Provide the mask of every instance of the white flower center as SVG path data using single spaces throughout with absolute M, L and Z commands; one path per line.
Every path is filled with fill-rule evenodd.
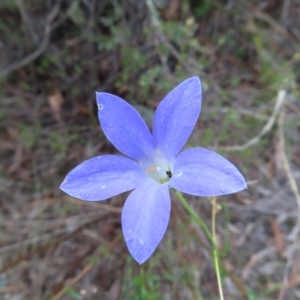
M 160 183 L 165 183 L 169 181 L 172 176 L 172 168 L 166 162 L 159 160 L 160 161 L 155 161 L 154 164 L 149 167 L 146 168 L 146 171 L 148 175 Z

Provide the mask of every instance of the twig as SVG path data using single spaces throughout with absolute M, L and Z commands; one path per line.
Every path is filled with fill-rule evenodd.
M 49 233 L 42 234 L 16 243 L 2 247 L 0 249 L 0 254 L 15 250 L 21 247 L 37 243 L 42 241 L 47 240 L 55 236 L 57 236 L 68 232 L 69 231 L 68 227 L 63 227 L 65 228 L 58 229 Z M 84 219 L 84 221 L 79 224 L 77 222 L 76 226 L 77 228 L 73 231 L 76 231 L 79 227 L 92 221 L 89 217 L 88 219 Z M 105 211 L 100 210 L 102 211 L 96 212 L 96 216 L 93 217 L 96 218 L 101 215 L 98 213 L 105 214 Z
M 288 30 L 275 20 L 272 17 L 261 10 L 253 4 L 252 5 L 251 1 L 242 0 L 242 1 L 248 8 L 250 14 L 252 12 L 255 17 L 262 20 L 266 22 L 275 29 L 278 33 L 283 35 L 291 41 L 294 41 L 294 39 L 291 39 L 291 35 L 288 31 Z
M 239 114 L 248 116 L 264 121 L 268 121 L 269 119 L 269 117 L 265 115 L 258 112 L 245 109 L 241 108 L 234 108 L 234 111 L 237 111 Z M 223 107 L 223 108 L 218 109 L 221 113 L 227 113 L 233 110 L 230 108 Z M 212 109 L 216 109 L 215 107 L 212 107 Z
M 279 300 L 283 300 L 286 291 L 288 287 L 288 278 L 290 269 L 291 269 L 295 252 L 298 248 L 296 243 L 300 232 L 300 193 L 295 179 L 292 172 L 286 153 L 285 148 L 285 141 L 283 125 L 284 126 L 285 109 L 280 114 L 278 122 L 279 140 L 281 148 L 283 166 L 285 170 L 292 190 L 295 196 L 297 202 L 298 210 L 298 215 L 297 222 L 295 226 L 289 235 L 287 239 L 293 243 L 290 251 L 288 255 L 288 258 L 284 274 L 283 282 L 278 299 Z
M 151 17 L 153 25 L 157 27 L 158 28 L 160 28 L 160 24 L 157 14 L 157 12 L 152 0 L 146 0 L 146 3 L 151 13 Z
M 66 11 L 65 14 L 60 17 L 57 21 L 53 22 L 52 26 L 51 27 L 51 31 L 57 28 L 58 27 L 68 18 L 75 12 L 78 7 L 80 3 L 80 0 L 76 0 L 75 2 L 74 0 Z
M 27 28 L 33 42 L 36 46 L 38 44 L 38 40 L 39 40 L 38 36 L 33 26 L 27 13 L 24 5 L 23 0 L 16 0 L 16 3 L 18 7 L 20 14 L 21 15 L 25 25 L 26 25 Z
M 38 58 L 46 49 L 48 45 L 50 39 L 50 35 L 52 28 L 51 29 L 51 24 L 54 19 L 57 15 L 59 11 L 60 6 L 60 2 L 58 2 L 52 9 L 50 13 L 48 15 L 46 19 L 46 23 L 44 31 L 44 37 L 39 47 L 33 52 L 27 56 L 22 59 L 21 61 L 14 63 L 10 65 L 6 68 L 0 70 L 0 78 L 6 76 L 12 72 L 26 65 L 32 61 Z
M 82 213 L 72 216 L 64 218 L 54 219 L 50 220 L 44 219 L 24 219 L 4 220 L 2 224 L 5 226 L 10 227 L 17 226 L 15 227 L 26 226 L 52 227 L 71 224 L 76 224 L 81 223 L 85 220 L 104 214 L 107 212 L 119 213 L 123 210 L 119 207 L 115 207 L 105 204 L 102 208 L 102 203 L 93 207 L 98 208 L 88 212 Z M 76 200 L 73 202 L 77 204 Z M 73 203 L 72 201 L 69 202 Z M 83 205 L 85 204 L 80 204 Z M 1 252 L 1 247 L 0 250 Z
M 275 246 L 271 246 L 269 247 L 264 249 L 257 252 L 252 255 L 250 259 L 243 268 L 242 271 L 242 278 L 245 280 L 247 280 L 249 276 L 250 270 L 256 265 L 263 259 L 268 256 L 270 256 L 277 252 Z
M 150 12 L 151 18 L 152 23 L 155 29 L 157 34 L 154 37 L 154 45 L 160 45 L 161 43 L 161 38 L 162 34 L 160 22 L 159 20 L 157 11 L 153 2 L 153 0 L 146 0 L 146 3 Z M 168 66 L 167 62 L 167 58 L 166 55 L 162 54 L 160 50 L 157 47 L 159 57 L 164 70 L 168 77 L 171 77 L 171 73 Z
M 14 285 L 12 286 L 4 286 L 0 287 L 0 293 L 15 293 L 20 290 L 23 290 L 24 289 L 24 285 Z
M 287 174 L 288 179 L 290 183 L 291 187 L 296 199 L 298 208 L 298 217 L 297 224 L 289 235 L 288 238 L 289 241 L 295 241 L 299 235 L 300 231 L 300 193 L 295 179 L 292 172 L 286 153 L 285 148 L 285 140 L 283 128 L 284 121 L 285 111 L 283 110 L 279 117 L 279 136 L 280 144 L 282 148 L 282 160 L 284 168 Z
M 281 108 L 284 101 L 286 95 L 286 91 L 284 90 L 279 90 L 275 106 L 271 116 L 268 121 L 258 135 L 257 135 L 243 145 L 238 145 L 226 147 L 218 147 L 221 149 L 227 151 L 242 151 L 255 144 L 260 141 L 260 140 L 266 133 L 270 131 L 275 123 L 276 120 Z
M 96 251 L 99 246 L 97 245 L 93 245 L 82 255 L 79 257 L 77 257 L 73 264 L 71 266 L 64 275 L 62 279 L 54 286 L 52 294 L 56 294 L 64 288 L 65 281 L 76 272 L 76 271 L 81 265 L 87 257 L 91 255 Z
M 69 202 L 77 204 L 75 205 L 88 206 L 93 207 L 98 209 L 105 210 L 116 213 L 121 213 L 122 209 L 122 208 L 107 204 L 100 202 L 102 203 L 90 202 L 85 202 L 72 197 L 68 197 L 67 200 Z M 76 217 L 75 215 L 74 217 Z
M 289 9 L 291 4 L 291 0 L 284 0 L 283 6 L 281 14 L 281 22 L 285 27 L 287 19 L 289 11 Z
M 182 58 L 181 54 L 180 53 L 172 44 L 165 35 L 161 27 L 160 21 L 159 20 L 157 11 L 153 3 L 153 0 L 146 0 L 146 3 L 150 11 L 151 15 L 151 19 L 154 29 L 156 29 L 156 33 L 157 37 L 155 38 L 154 45 L 159 45 L 163 43 L 164 45 L 170 52 L 178 61 L 180 63 L 188 70 L 188 72 L 194 75 L 194 70 L 191 70 L 191 66 L 192 67 L 198 71 L 202 71 L 199 67 L 199 63 L 188 58 L 188 60 Z
M 10 245 L 5 246 L 0 248 L 0 254 L 1 254 L 15 250 L 21 247 L 37 243 L 48 239 L 54 236 L 60 235 L 65 233 L 69 230 L 66 228 L 61 228 L 63 229 L 59 229 L 53 232 L 40 235 L 18 242 L 15 243 Z
M 97 262 L 92 262 L 87 265 L 84 268 L 81 272 L 72 279 L 68 285 L 68 287 L 75 285 L 79 280 L 83 277 L 93 268 L 96 263 Z M 116 243 L 120 240 L 121 236 L 122 235 L 118 235 L 109 245 L 105 247 L 105 252 L 108 251 L 113 248 Z M 57 300 L 61 298 L 64 294 L 66 290 L 66 287 L 63 287 L 58 293 L 54 295 L 54 297 L 50 300 Z M 98 258 L 102 256 L 103 254 L 103 250 L 98 256 Z
M 42 254 L 46 252 L 48 250 L 55 247 L 61 243 L 65 241 L 74 237 L 79 232 L 89 224 L 89 225 L 93 223 L 98 221 L 97 217 L 96 219 L 90 219 L 89 222 L 84 223 L 79 227 L 71 233 L 69 235 L 60 237 L 56 240 L 47 245 L 41 246 L 32 251 L 27 254 L 20 256 L 16 259 L 10 262 L 3 266 L 0 270 L 0 274 L 6 272 L 15 267 L 20 263 L 25 260 L 26 260 L 30 259 L 33 255 L 38 254 Z

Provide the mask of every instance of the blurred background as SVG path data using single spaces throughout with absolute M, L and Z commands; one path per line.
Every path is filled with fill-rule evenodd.
M 300 0 L 142 0 L 0 0 L 0 299 L 15 300 L 68 299 L 141 300 L 170 299 L 181 300 L 218 299 L 217 284 L 207 240 L 203 232 L 186 212 L 173 193 L 172 212 L 169 227 L 154 256 L 140 267 L 129 255 L 121 233 L 120 213 L 127 194 L 99 203 L 89 203 L 67 196 L 58 188 L 66 174 L 79 163 L 93 156 L 116 152 L 99 127 L 95 102 L 95 91 L 105 91 L 121 96 L 137 108 L 151 128 L 153 113 L 159 102 L 169 90 L 188 77 L 199 75 L 203 86 L 202 112 L 187 146 L 199 146 L 211 149 L 225 156 L 239 168 L 248 182 L 248 190 L 217 199 L 222 206 L 217 218 L 218 244 L 222 252 L 223 282 L 226 299 L 266 300 L 271 299 L 287 300 L 300 299 L 299 181 L 300 177 Z M 211 205 L 209 199 L 185 196 L 209 227 L 211 220 Z

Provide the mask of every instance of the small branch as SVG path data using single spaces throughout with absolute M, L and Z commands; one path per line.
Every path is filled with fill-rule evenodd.
M 73 14 L 79 6 L 80 2 L 80 0 L 76 0 L 75 2 L 74 0 L 66 11 L 64 15 L 63 15 L 56 21 L 51 25 L 51 31 L 55 29 L 60 26 L 63 22 Z
M 290 7 L 291 3 L 291 0 L 284 0 L 283 6 L 281 14 L 281 23 L 284 27 L 286 24 L 286 23 Z
M 242 151 L 255 144 L 259 142 L 262 137 L 272 129 L 273 125 L 274 125 L 283 103 L 286 95 L 286 91 L 284 90 L 279 90 L 275 106 L 272 114 L 268 121 L 258 135 L 257 135 L 243 145 L 238 145 L 226 147 L 218 147 L 221 149 L 227 151 Z
M 52 30 L 51 25 L 52 22 L 57 15 L 59 11 L 60 5 L 60 3 L 57 3 L 52 9 L 50 13 L 48 15 L 46 19 L 46 23 L 44 31 L 44 37 L 39 47 L 33 52 L 27 56 L 22 59 L 21 61 L 14 63 L 10 65 L 6 68 L 0 70 L 0 78 L 8 75 L 14 71 L 26 65 L 32 61 L 38 58 L 46 49 L 49 43 L 51 30 Z
M 146 0 L 146 3 L 151 13 L 151 17 L 153 25 L 158 28 L 160 28 L 160 22 L 157 15 L 157 11 L 154 5 L 152 0 Z
M 38 44 L 38 40 L 39 40 L 37 33 L 34 28 L 30 20 L 30 18 L 27 13 L 24 5 L 23 0 L 16 0 L 16 3 L 18 7 L 19 11 L 20 14 L 23 20 L 23 21 L 27 28 L 33 42 L 36 46 Z
M 294 41 L 294 40 L 288 30 L 273 18 L 268 14 L 264 12 L 253 4 L 252 5 L 251 1 L 241 0 L 246 6 L 248 9 L 250 15 L 251 13 L 257 18 L 266 22 L 271 26 L 280 34 L 284 36 L 292 42 Z
M 284 124 L 285 111 L 283 109 L 280 115 L 278 120 L 279 132 L 279 138 L 281 149 L 283 166 L 286 173 L 292 190 L 295 196 L 297 202 L 298 210 L 298 217 L 297 222 L 295 226 L 289 235 L 287 239 L 292 242 L 291 250 L 288 254 L 288 258 L 286 266 L 284 273 L 283 284 L 281 288 L 278 300 L 283 300 L 286 291 L 288 287 L 288 279 L 290 270 L 293 264 L 293 260 L 295 253 L 299 248 L 297 244 L 297 239 L 299 235 L 300 231 L 300 193 L 295 179 L 292 172 L 285 149 L 285 139 L 283 126 Z
M 179 52 L 172 44 L 164 33 L 160 22 L 157 10 L 153 2 L 153 0 L 146 0 L 146 3 L 148 7 L 151 14 L 151 22 L 153 26 L 154 31 L 155 29 L 156 37 L 154 43 L 156 45 L 164 44 L 164 45 L 170 52 L 178 61 L 183 66 L 184 66 L 191 75 L 195 75 L 195 70 L 197 70 L 197 72 L 201 71 L 201 68 L 199 68 L 199 63 L 189 58 L 187 60 L 182 58 L 182 57 Z
M 69 230 L 67 224 L 65 227 L 54 230 L 51 232 L 37 235 L 33 237 L 8 245 L 4 246 L 0 248 L 0 254 L 2 254 L 13 251 L 22 247 L 38 243 L 42 241 L 48 240 L 56 236 L 58 236 L 64 234 L 69 233 Z M 84 221 L 79 221 L 74 220 L 74 224 L 78 225 L 77 226 L 74 230 L 75 231 L 80 227 L 88 223 L 95 218 L 97 219 L 100 216 L 106 213 L 106 212 L 101 209 L 101 210 L 92 211 L 88 213 L 89 217 L 90 218 L 80 218 Z
M 64 287 L 56 294 L 55 294 L 51 300 L 57 300 L 61 298 L 64 294 L 66 292 L 66 288 L 74 285 L 83 277 L 93 268 L 96 263 L 97 262 L 92 262 L 88 264 L 68 283 L 68 286 Z M 121 235 L 118 235 L 116 238 L 105 247 L 105 252 L 110 250 L 111 249 L 118 243 L 121 238 Z M 103 255 L 104 251 L 102 251 L 96 256 L 99 258 Z

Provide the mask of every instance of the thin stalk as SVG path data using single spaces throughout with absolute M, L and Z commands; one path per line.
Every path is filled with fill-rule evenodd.
M 223 300 L 224 300 L 221 278 L 220 265 L 220 260 L 218 254 L 217 250 L 216 252 L 216 247 L 214 247 L 213 252 L 214 261 L 215 265 L 215 269 L 217 277 L 218 286 L 220 299 Z M 215 246 L 217 244 L 216 237 L 216 215 L 218 211 L 218 205 L 217 207 L 216 197 L 213 197 L 211 201 L 212 205 L 212 235 L 214 242 Z
M 208 228 L 204 222 L 195 212 L 190 206 L 186 200 L 183 196 L 179 191 L 175 190 L 175 192 L 180 202 L 190 215 L 192 215 L 197 222 L 203 230 L 210 242 L 211 242 L 213 250 L 212 249 L 212 254 L 214 262 L 218 285 L 220 300 L 224 300 L 223 289 L 222 290 L 221 278 L 220 255 L 220 253 L 216 245 L 216 216 L 218 209 L 215 196 L 212 200 L 212 235 L 210 232 Z
M 214 249 L 215 249 L 218 251 L 216 248 L 216 246 L 213 237 L 205 223 L 203 221 L 195 212 L 190 206 L 186 200 L 180 192 L 176 190 L 175 192 L 178 198 L 185 209 L 192 215 L 203 230 L 207 237 L 211 243 Z

